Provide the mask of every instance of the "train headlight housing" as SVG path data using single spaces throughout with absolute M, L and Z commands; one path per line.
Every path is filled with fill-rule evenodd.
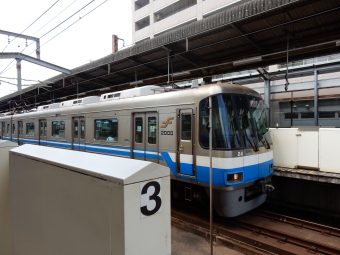
M 237 173 L 227 174 L 227 182 L 228 184 L 233 183 L 242 182 L 243 180 L 243 174 L 244 173 L 241 172 Z

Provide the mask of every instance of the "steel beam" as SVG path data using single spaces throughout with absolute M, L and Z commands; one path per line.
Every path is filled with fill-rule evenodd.
M 141 65 L 161 75 L 164 73 L 162 71 L 157 69 L 158 68 L 152 67 L 150 64 L 146 64 L 137 60 L 136 57 L 132 56 L 128 57 L 125 58 L 135 63 L 136 64 Z
M 21 78 L 21 59 L 16 59 L 17 63 L 16 62 L 17 74 L 17 85 L 18 91 L 21 91 L 22 87 Z
M 262 53 L 264 52 L 262 48 L 252 40 L 249 36 L 245 35 L 244 31 L 235 24 L 231 23 L 230 26 L 233 28 L 242 35 L 243 35 L 243 37 L 255 47 L 258 51 Z
M 29 40 L 35 41 L 36 43 L 36 55 L 39 60 L 40 58 L 40 39 L 35 37 L 24 35 L 2 30 L 0 30 L 0 34 L 4 34 L 10 36 L 17 37 Z
M 171 44 L 170 44 L 162 46 L 162 48 L 168 51 L 169 50 L 173 52 L 173 54 L 177 54 L 175 56 L 180 58 L 190 64 L 196 67 L 200 67 L 208 65 L 192 53 L 188 52 L 180 47 L 178 44 L 173 43 Z M 207 70 L 204 68 L 202 68 L 201 71 L 202 71 L 204 75 L 208 74 Z
M 316 68 L 314 71 L 314 126 L 318 126 L 318 72 Z
M 265 105 L 267 105 L 268 109 L 267 107 L 268 112 L 267 113 L 268 123 L 270 126 L 270 98 L 271 94 L 270 87 L 270 78 L 268 73 L 264 73 L 266 74 L 263 74 L 265 78 L 264 81 L 264 97 Z
M 68 74 L 71 74 L 71 71 L 62 67 L 58 66 L 48 62 L 40 60 L 24 54 L 20 53 L 0 53 L 0 59 L 18 59 L 27 61 L 53 70 Z

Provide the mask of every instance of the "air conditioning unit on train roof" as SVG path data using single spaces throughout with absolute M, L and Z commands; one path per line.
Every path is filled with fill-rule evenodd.
M 148 85 L 150 86 L 146 86 L 135 88 L 129 89 L 118 92 L 114 92 L 103 94 L 101 95 L 100 99 L 101 103 L 103 101 L 118 100 L 116 99 L 130 98 L 144 96 L 148 95 L 157 94 L 161 93 L 161 88 L 157 86 L 153 85 Z
M 88 97 L 76 99 L 65 101 L 60 103 L 60 108 L 73 106 L 79 105 L 83 105 L 88 104 L 95 103 L 100 101 L 100 97 L 98 96 L 90 96 Z
M 55 109 L 60 107 L 60 104 L 58 103 L 53 103 L 53 104 L 38 106 L 37 111 L 52 109 Z

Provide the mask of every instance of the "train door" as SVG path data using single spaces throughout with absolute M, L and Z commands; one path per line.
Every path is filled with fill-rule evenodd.
M 85 149 L 85 118 L 83 117 L 74 117 L 73 120 L 73 130 L 72 149 L 75 150 L 84 151 Z
M 179 120 L 177 123 L 177 146 L 178 144 L 177 151 L 177 161 L 178 173 L 186 175 L 193 176 L 197 175 L 195 170 L 196 166 L 194 151 L 194 136 L 195 138 L 194 131 L 195 131 L 194 126 L 195 121 L 194 118 L 194 114 L 192 109 L 179 109 L 177 115 Z
M 40 120 L 39 121 L 39 145 L 43 145 L 46 146 L 47 144 L 47 121 L 44 119 Z
M 22 121 L 18 121 L 18 144 L 23 144 L 23 123 Z
M 6 123 L 7 127 L 6 131 L 7 137 L 6 138 L 7 140 L 11 140 L 11 123 L 9 122 L 10 123 Z
M 5 137 L 5 122 L 2 122 L 1 125 L 1 138 L 2 140 L 4 135 Z
M 159 163 L 159 150 L 158 143 L 159 145 L 158 136 L 158 131 L 157 133 L 158 125 L 158 114 L 155 112 L 148 112 L 144 113 L 135 113 L 133 117 L 134 126 L 132 154 L 135 159 L 145 160 L 157 163 Z
M 12 125 L 11 123 L 12 128 L 11 137 L 11 141 L 16 142 L 17 142 L 17 135 L 16 128 L 16 124 L 13 120 L 12 118 L 11 121 Z

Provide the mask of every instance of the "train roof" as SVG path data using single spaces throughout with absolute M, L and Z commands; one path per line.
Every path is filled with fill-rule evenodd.
M 250 88 L 236 84 L 230 84 L 218 83 L 216 84 L 205 85 L 191 89 L 181 90 L 169 90 L 153 85 L 130 89 L 117 92 L 103 94 L 99 97 L 90 97 L 75 99 L 38 107 L 37 112 L 27 112 L 22 114 L 18 114 L 18 116 L 25 115 L 33 118 L 47 114 L 62 113 L 72 110 L 73 113 L 76 108 L 81 106 L 84 111 L 96 111 L 113 110 L 138 108 L 155 107 L 159 106 L 160 107 L 170 105 L 180 105 L 194 103 L 209 96 L 224 93 L 252 95 L 261 98 L 260 94 Z M 113 97 L 108 98 L 109 94 Z

